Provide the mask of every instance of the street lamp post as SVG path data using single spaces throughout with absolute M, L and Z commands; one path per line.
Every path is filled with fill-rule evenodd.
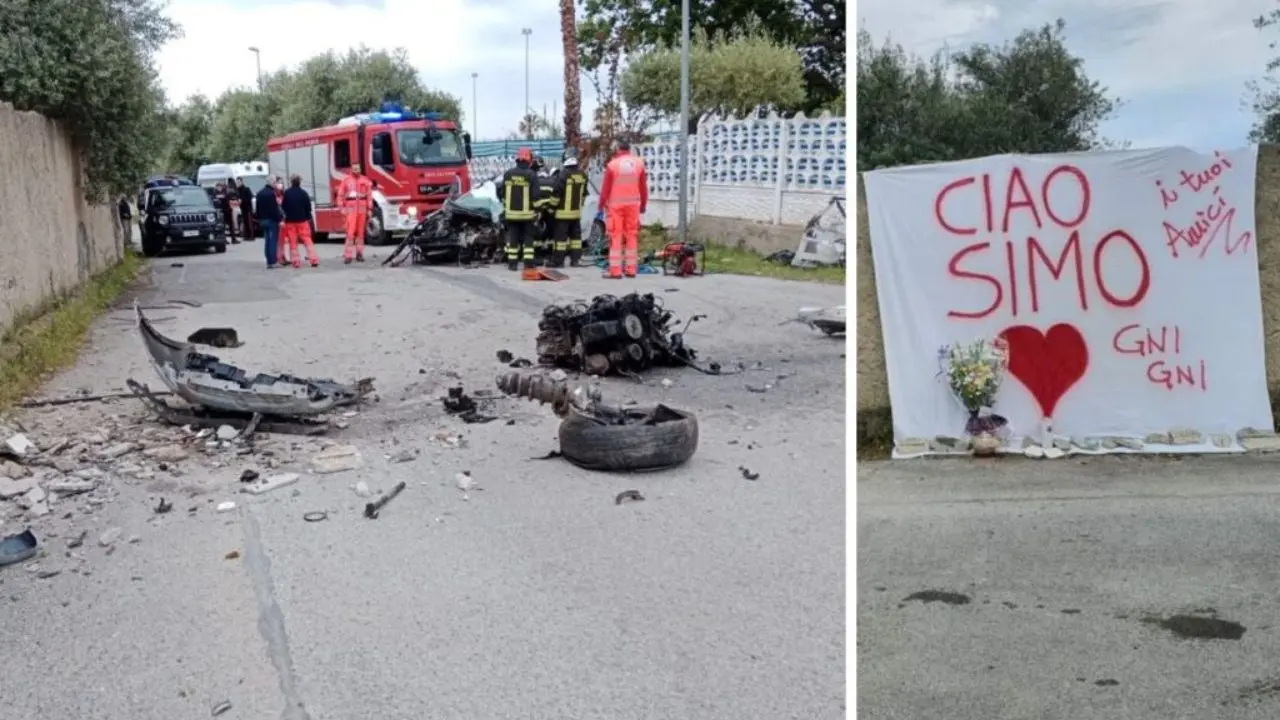
M 261 92 L 263 88 L 260 49 L 256 47 L 249 47 L 248 49 L 255 54 L 257 75 L 257 83 L 259 91 Z
M 478 93 L 477 89 L 478 85 L 478 72 L 472 72 L 471 77 L 473 81 L 473 135 L 479 140 L 478 127 Z
M 529 90 L 530 84 L 529 77 L 530 37 L 532 33 L 532 28 L 522 28 L 521 32 L 525 37 L 526 50 L 525 57 L 525 111 L 523 120 L 529 116 L 530 112 L 530 107 Z
M 680 172 L 679 180 L 678 233 L 681 242 L 687 242 L 688 222 L 688 192 L 690 100 L 690 0 L 682 0 L 681 72 L 680 77 L 681 138 L 679 164 Z

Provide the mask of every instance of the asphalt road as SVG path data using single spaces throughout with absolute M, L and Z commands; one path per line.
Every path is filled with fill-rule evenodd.
M 1280 457 L 1171 459 L 1111 458 L 1052 461 L 894 461 L 858 465 L 857 631 L 858 717 L 892 720 L 1249 720 L 1280 717 L 1280 570 L 1276 563 L 1280 529 Z M 1186 638 L 1163 624 L 1180 614 L 1241 625 L 1240 637 Z M 954 604 L 913 594 L 930 591 L 955 592 Z M 1217 623 L 1215 634 L 1239 628 Z
M 584 268 L 562 283 L 523 283 L 502 269 L 381 268 L 376 262 L 343 267 L 338 246 L 323 246 L 319 269 L 266 271 L 259 242 L 214 255 L 158 258 L 141 302 L 195 301 L 149 313 L 162 331 L 179 338 L 201 326 L 233 326 L 246 345 L 216 354 L 247 369 L 347 378 L 375 376 L 381 399 L 330 436 L 361 449 L 364 468 L 331 475 L 309 474 L 307 443 L 282 443 L 281 469 L 303 473 L 297 485 L 258 497 L 237 494 L 239 473 L 262 458 L 226 456 L 175 463 L 139 479 L 117 478 L 107 503 L 38 521 L 47 548 L 36 566 L 0 567 L 0 705 L 6 718 L 161 719 L 208 716 L 216 702 L 231 701 L 224 718 L 442 718 L 632 718 L 820 719 L 844 717 L 844 342 L 785 321 L 799 306 L 841 304 L 844 288 L 731 276 L 610 282 Z M 497 405 L 504 421 L 469 426 L 444 413 L 438 399 L 450 385 L 492 388 L 499 348 L 530 357 L 539 313 L 548 301 L 634 289 L 658 292 L 680 315 L 709 314 L 688 336 L 705 360 L 748 365 L 745 375 L 710 377 L 687 370 L 653 371 L 643 383 L 615 379 L 603 387 L 610 400 L 664 401 L 700 414 L 700 450 L 687 466 L 664 473 L 624 476 L 585 472 L 557 460 L 529 460 L 556 448 L 556 420 L 547 408 L 514 399 Z M 97 324 L 80 365 L 51 381 L 45 395 L 119 390 L 127 376 L 158 386 L 123 306 Z M 29 411 L 22 417 L 36 440 L 59 433 L 81 439 L 103 429 L 146 436 L 153 431 L 138 403 L 130 400 Z M 409 487 L 375 522 L 362 518 L 356 482 L 384 491 L 403 479 Z M 463 496 L 453 477 L 468 469 L 483 489 Z M 635 487 L 647 501 L 614 506 L 615 494 Z M 112 526 L 123 532 L 109 550 L 93 540 Z M 155 516 L 156 496 L 173 497 L 175 512 Z M 388 457 L 405 449 L 421 451 L 416 461 L 396 464 Z M 307 524 L 301 516 L 312 510 L 329 510 L 329 521 Z M 22 528 L 19 510 L 0 525 L 4 533 Z M 441 446 L 436 435 L 459 434 L 462 447 Z M 85 530 L 89 541 L 73 552 L 65 541 Z M 213 504 L 236 500 L 236 511 L 217 515 Z M 746 383 L 772 385 L 766 393 L 748 392 Z M 744 480 L 740 465 L 760 476 Z

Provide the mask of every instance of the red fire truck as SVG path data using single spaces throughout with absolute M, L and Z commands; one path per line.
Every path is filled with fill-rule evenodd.
M 471 154 L 471 137 L 439 113 L 430 112 L 418 113 L 391 103 L 384 103 L 378 111 L 344 118 L 333 126 L 298 132 L 268 140 L 270 174 L 286 180 L 296 174 L 313 201 L 318 238 L 345 236 L 345 223 L 338 201 L 338 184 L 354 163 L 360 163 L 374 185 L 374 210 L 370 213 L 366 238 L 371 245 L 399 242 L 425 215 L 439 208 L 456 186 L 458 194 L 470 191 L 471 182 L 468 164 Z

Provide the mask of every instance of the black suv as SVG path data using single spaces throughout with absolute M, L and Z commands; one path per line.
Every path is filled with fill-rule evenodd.
M 146 256 L 153 257 L 168 249 L 197 249 L 213 247 L 216 252 L 223 253 L 227 248 L 227 240 L 221 216 L 215 209 L 207 193 L 201 187 L 186 185 L 152 188 L 145 191 L 145 205 L 142 222 L 142 249 Z

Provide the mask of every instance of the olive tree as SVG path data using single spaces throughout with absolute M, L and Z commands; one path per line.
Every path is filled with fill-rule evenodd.
M 792 47 L 786 46 L 764 34 L 756 22 L 739 31 L 711 35 L 700 29 L 690 40 L 690 107 L 692 121 L 706 112 L 744 116 L 763 106 L 787 110 L 800 107 L 805 99 L 804 70 L 800 57 Z M 621 97 L 629 105 L 645 107 L 660 115 L 674 115 L 680 112 L 680 52 L 678 47 L 665 47 L 644 53 L 631 61 L 620 80 Z
M 207 155 L 217 161 L 265 159 L 267 142 L 270 137 L 333 124 L 343 117 L 376 109 L 381 102 L 391 99 L 418 110 L 434 110 L 461 124 L 461 102 L 458 97 L 427 88 L 403 49 L 390 52 L 360 47 L 341 54 L 332 51 L 306 59 L 295 71 L 283 70 L 265 77 L 261 89 L 234 88 L 224 93 L 215 101 L 210 125 Z M 177 172 L 181 167 L 169 167 Z
M 17 109 L 37 112 L 64 123 L 84 160 L 86 196 L 93 201 L 132 190 L 153 166 L 167 139 L 161 118 L 165 102 L 152 59 L 162 43 L 179 35 L 179 28 L 162 14 L 162 5 L 156 0 L 0 0 L 0 99 L 13 104 Z

